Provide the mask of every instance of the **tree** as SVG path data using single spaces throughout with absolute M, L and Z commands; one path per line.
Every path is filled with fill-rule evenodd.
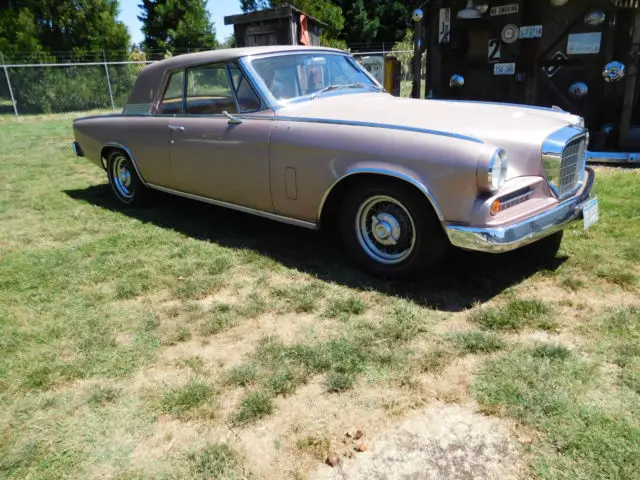
M 24 53 L 47 52 L 55 57 L 61 57 L 63 53 L 72 52 L 77 54 L 89 51 L 127 51 L 131 40 L 125 25 L 117 19 L 119 5 L 117 0 L 5 0 L 0 7 L 0 50 L 12 57 L 19 52 Z
M 411 11 L 410 3 L 396 0 L 335 0 L 336 4 L 341 7 L 345 17 L 344 29 L 341 36 L 349 45 L 364 44 L 393 43 L 402 40 Z
M 217 44 L 214 26 L 209 18 L 205 0 L 143 0 L 140 6 L 142 13 L 138 18 L 143 24 L 142 30 L 145 36 L 143 43 L 145 50 L 157 50 L 168 51 L 172 53 L 190 50 L 196 51 L 216 48 Z

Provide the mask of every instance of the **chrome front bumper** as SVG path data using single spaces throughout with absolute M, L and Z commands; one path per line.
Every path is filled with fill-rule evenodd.
M 446 231 L 451 244 L 462 249 L 480 251 L 491 253 L 499 253 L 517 249 L 546 237 L 563 229 L 572 222 L 582 218 L 584 205 L 588 200 L 593 186 L 595 175 L 591 168 L 586 168 L 586 179 L 582 187 L 576 195 L 564 201 L 556 207 L 513 225 L 497 228 L 480 228 L 452 225 L 446 225 Z

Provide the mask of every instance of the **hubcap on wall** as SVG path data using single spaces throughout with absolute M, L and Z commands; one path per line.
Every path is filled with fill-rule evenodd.
M 360 206 L 356 215 L 355 226 L 359 243 L 367 255 L 378 262 L 390 265 L 402 262 L 412 253 L 415 246 L 415 226 L 409 211 L 400 202 L 389 196 L 379 195 L 365 200 Z
M 121 155 L 116 156 L 111 165 L 111 172 L 114 186 L 118 194 L 124 198 L 129 199 L 133 197 L 132 178 L 131 165 L 128 159 Z

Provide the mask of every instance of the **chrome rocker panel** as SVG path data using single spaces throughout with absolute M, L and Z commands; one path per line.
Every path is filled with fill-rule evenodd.
M 446 229 L 450 242 L 455 246 L 467 250 L 481 251 L 489 253 L 499 253 L 514 250 L 542 239 L 563 229 L 571 223 L 582 218 L 584 205 L 589 198 L 593 186 L 595 175 L 591 168 L 586 168 L 585 172 L 587 177 L 582 187 L 577 195 L 568 199 L 552 209 L 508 227 L 492 228 L 479 228 L 454 225 L 447 225 Z

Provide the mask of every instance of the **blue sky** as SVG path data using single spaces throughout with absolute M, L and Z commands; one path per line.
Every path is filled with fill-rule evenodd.
M 232 34 L 233 30 L 232 26 L 224 26 L 224 16 L 241 13 L 240 4 L 240 0 L 207 0 L 207 8 L 214 23 L 218 40 L 222 41 Z M 127 26 L 133 42 L 139 43 L 143 40 L 143 36 L 141 32 L 141 24 L 136 17 L 139 15 L 139 0 L 120 0 L 120 12 L 119 17 Z

